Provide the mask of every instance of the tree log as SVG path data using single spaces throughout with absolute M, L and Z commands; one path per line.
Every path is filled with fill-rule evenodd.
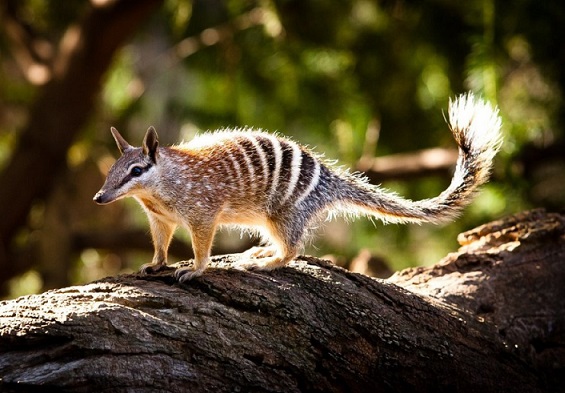
M 459 235 L 458 240 L 462 246 L 459 252 L 450 254 L 433 267 L 407 269 L 391 277 L 390 281 L 415 293 L 429 296 L 475 315 L 496 327 L 500 336 L 547 379 L 550 386 L 560 387 L 557 391 L 565 391 L 565 214 L 547 213 L 542 208 L 516 215 L 484 225 Z
M 0 391 L 58 390 L 71 391 L 169 391 L 216 392 L 233 391 L 278 392 L 319 391 L 344 392 L 415 391 L 503 391 L 522 392 L 563 391 L 565 385 L 563 375 L 565 364 L 564 336 L 565 216 L 536 210 L 482 226 L 459 237 L 464 246 L 432 268 L 408 269 L 385 281 L 353 273 L 316 258 L 302 257 L 282 269 L 271 272 L 245 272 L 230 268 L 237 255 L 215 257 L 210 271 L 186 285 L 175 283 L 170 270 L 149 276 L 129 275 L 111 277 L 86 285 L 59 289 L 0 303 Z

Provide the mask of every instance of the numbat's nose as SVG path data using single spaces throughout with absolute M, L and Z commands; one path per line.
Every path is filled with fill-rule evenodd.
M 93 201 L 99 204 L 104 204 L 108 202 L 104 192 L 101 190 L 97 192 L 93 198 Z

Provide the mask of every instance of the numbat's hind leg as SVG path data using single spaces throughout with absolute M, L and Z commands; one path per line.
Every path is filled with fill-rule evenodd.
M 270 234 L 273 244 L 267 247 L 255 247 L 247 251 L 244 255 L 246 257 L 252 256 L 259 259 L 251 260 L 248 259 L 237 264 L 238 268 L 257 271 L 264 270 L 273 270 L 285 266 L 298 255 L 299 246 L 303 231 L 303 226 L 300 225 L 291 227 L 285 224 L 284 221 L 279 221 L 271 220 L 269 227 Z M 295 222 L 299 218 L 292 217 Z
M 277 252 L 277 248 L 271 245 L 269 246 L 265 246 L 253 247 L 242 253 L 241 259 L 259 258 L 263 258 L 270 257 L 274 256 Z

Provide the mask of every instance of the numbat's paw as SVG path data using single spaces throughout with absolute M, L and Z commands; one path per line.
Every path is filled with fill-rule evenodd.
M 174 272 L 174 276 L 177 281 L 181 283 L 184 283 L 189 281 L 193 279 L 194 278 L 201 276 L 204 270 L 203 269 L 199 270 L 195 270 L 191 268 L 179 268 Z
M 257 258 L 263 258 L 275 256 L 276 250 L 274 247 L 266 246 L 264 247 L 253 247 L 246 251 L 242 253 L 242 259 Z
M 268 257 L 255 260 L 248 260 L 237 262 L 234 267 L 241 270 L 256 271 L 267 271 L 276 269 L 285 266 L 288 261 L 286 261 L 282 258 L 276 257 Z
M 145 275 L 149 274 L 153 274 L 163 270 L 167 269 L 167 265 L 165 264 L 160 264 L 149 263 L 142 265 L 140 269 L 140 273 Z

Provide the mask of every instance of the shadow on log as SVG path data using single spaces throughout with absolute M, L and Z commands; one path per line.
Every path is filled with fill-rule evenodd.
M 463 247 L 433 267 L 409 269 L 383 281 L 352 273 L 315 258 L 302 258 L 275 272 L 244 272 L 229 268 L 238 256 L 215 257 L 212 270 L 187 285 L 175 284 L 170 271 L 151 276 L 129 275 L 108 278 L 87 285 L 64 288 L 0 303 L 0 391 L 63 391 L 278 392 L 481 391 L 503 391 L 522 392 L 563 391 L 565 366 L 565 216 L 536 210 L 488 224 L 459 236 Z

